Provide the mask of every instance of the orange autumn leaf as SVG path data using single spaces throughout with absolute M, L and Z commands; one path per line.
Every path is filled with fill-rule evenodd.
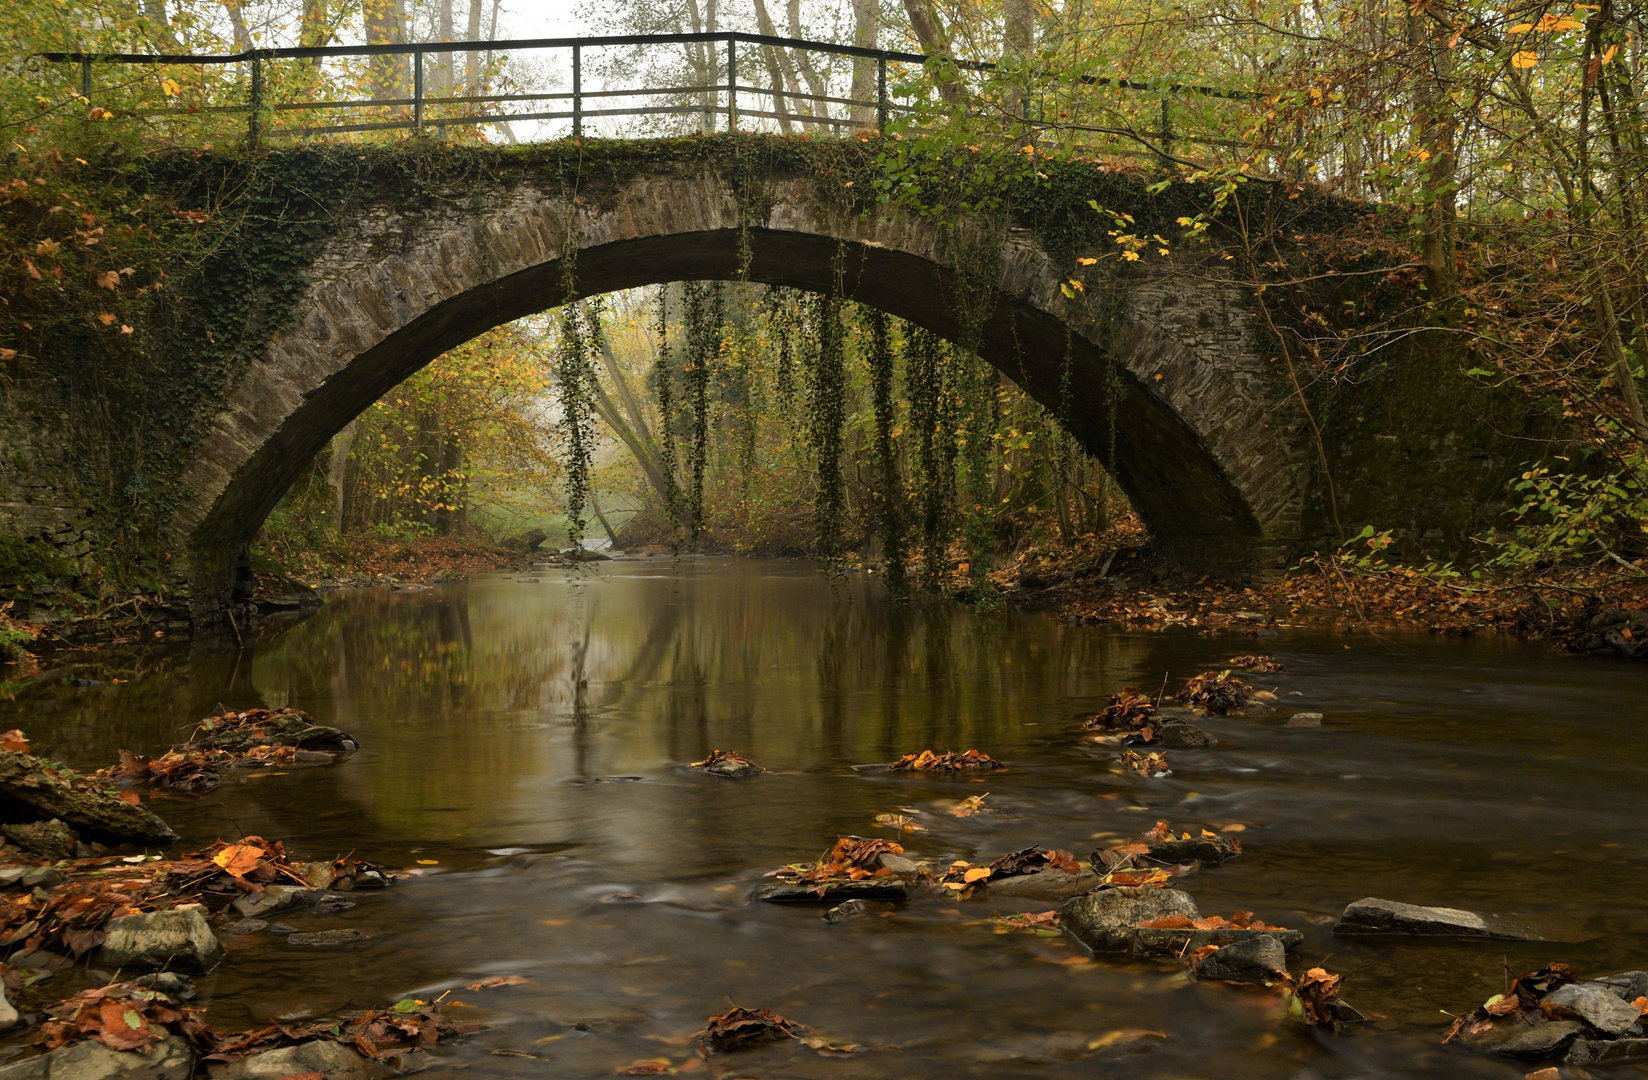
M 213 861 L 233 877 L 243 877 L 254 870 L 266 855 L 262 848 L 246 844 L 231 844 L 215 855 Z
M 30 752 L 29 740 L 20 729 L 13 729 L 0 736 L 0 750 L 26 754 Z

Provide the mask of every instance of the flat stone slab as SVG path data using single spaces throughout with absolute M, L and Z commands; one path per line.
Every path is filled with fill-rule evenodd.
M 1571 1014 L 1601 1033 L 1614 1036 L 1622 1035 L 1636 1025 L 1642 1014 L 1636 1007 L 1624 1001 L 1611 988 L 1593 983 L 1572 983 L 1560 987 L 1540 1000 L 1541 1007 L 1549 1013 L 1566 1016 Z
M 1196 725 L 1181 721 L 1169 721 L 1163 725 L 1157 735 L 1156 741 L 1165 749 L 1185 749 L 1208 748 L 1219 745 L 1219 740 Z
M 904 882 L 895 878 L 873 878 L 854 882 L 831 883 L 823 887 L 778 883 L 763 886 L 752 895 L 754 900 L 778 903 L 825 903 L 834 904 L 853 899 L 876 900 L 903 900 L 908 898 L 908 888 Z
M 1227 836 L 1164 840 L 1151 843 L 1146 854 L 1153 861 L 1169 864 L 1181 864 L 1193 862 L 1208 864 L 1221 863 L 1240 854 L 1240 847 Z
M 183 1040 L 175 1036 L 168 1036 L 149 1047 L 147 1052 L 113 1050 L 98 1042 L 86 1041 L 62 1047 L 48 1053 L 0 1067 L 0 1080 L 188 1080 L 193 1070 L 193 1055 Z
M 1648 1059 L 1648 1037 L 1629 1037 L 1616 1039 L 1577 1038 L 1569 1046 L 1565 1059 L 1568 1063 L 1578 1065 L 1601 1064 L 1615 1062 Z
M 1475 1035 L 1461 1036 L 1459 1041 L 1473 1050 L 1517 1058 L 1538 1059 L 1557 1053 L 1569 1042 L 1584 1032 L 1584 1025 L 1576 1021 L 1551 1021 L 1536 1013 L 1526 1015 L 1516 1014 L 1499 1019 L 1487 1030 Z
M 96 956 L 98 966 L 113 969 L 138 970 L 164 968 L 203 972 L 211 970 L 221 958 L 222 947 L 199 909 L 151 912 L 111 919 L 104 927 L 105 939 Z
M 208 1076 L 213 1080 L 280 1080 L 291 1077 L 321 1075 L 327 1080 L 378 1080 L 391 1074 L 388 1069 L 351 1048 L 330 1040 L 317 1040 L 258 1053 L 229 1064 L 213 1064 L 208 1066 Z
M 1437 907 L 1426 907 L 1375 898 L 1365 898 L 1349 904 L 1333 931 L 1340 936 L 1401 936 L 1467 938 L 1537 941 L 1542 939 L 1530 930 L 1467 910 Z
M 1096 887 L 1101 880 L 1092 870 L 1085 868 L 1074 874 L 1050 867 L 1035 873 L 988 880 L 985 891 L 988 898 L 1013 898 L 1049 902 L 1061 902 Z
M 0 750 L 0 796 L 25 805 L 42 820 L 58 819 L 85 839 L 100 839 L 145 844 L 169 844 L 178 838 L 166 823 L 143 806 L 132 804 L 100 791 L 76 789 L 50 771 L 50 763 L 36 756 Z
M 1271 985 L 1287 979 L 1286 949 L 1279 940 L 1267 934 L 1223 946 L 1200 960 L 1194 968 L 1198 979 Z

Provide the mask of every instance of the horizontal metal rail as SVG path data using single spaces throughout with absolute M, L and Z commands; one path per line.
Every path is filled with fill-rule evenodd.
M 835 127 L 883 129 L 894 113 L 912 109 L 889 99 L 888 64 L 923 65 L 936 60 L 963 71 L 986 73 L 1001 69 L 994 63 L 734 31 L 249 49 L 231 54 L 171 54 L 56 52 L 36 54 L 47 61 L 81 65 L 83 97 L 92 93 L 92 67 L 96 64 L 217 66 L 239 64 L 250 65 L 250 99 L 246 104 L 182 108 L 184 114 L 249 112 L 248 142 L 255 146 L 262 135 L 264 113 L 303 111 L 412 107 L 411 119 L 278 129 L 281 136 L 409 129 L 421 133 L 426 127 L 542 120 L 571 120 L 573 137 L 582 137 L 585 117 L 673 115 L 725 115 L 728 129 L 736 129 L 739 116 Z M 573 89 L 563 92 L 429 96 L 424 93 L 424 57 L 463 53 L 492 53 L 548 49 L 571 49 Z M 412 97 L 266 103 L 263 65 L 269 61 L 412 57 Z M 708 85 L 587 91 L 582 88 L 582 53 L 587 49 L 696 44 L 724 46 L 727 81 Z M 876 61 L 876 101 L 738 84 L 738 45 L 806 51 Z M 1229 140 L 1204 139 L 1174 132 L 1169 121 L 1169 98 L 1181 94 L 1248 101 L 1260 97 L 1253 92 L 1182 83 L 1154 83 L 1087 75 L 1078 79 L 1083 85 L 1162 95 L 1160 132 L 1114 132 L 1136 138 L 1143 135 L 1159 138 L 1158 156 L 1169 158 L 1174 140 L 1210 145 L 1231 145 Z M 503 104 L 570 100 L 571 111 L 543 110 L 527 113 L 429 117 L 429 106 Z M 708 96 L 701 104 L 585 109 L 585 100 L 692 94 Z M 828 115 L 828 105 L 875 110 L 875 121 Z M 771 98 L 772 110 L 740 109 L 739 94 Z M 824 106 L 816 112 L 787 110 L 785 101 Z M 126 115 L 171 116 L 173 109 L 141 109 Z

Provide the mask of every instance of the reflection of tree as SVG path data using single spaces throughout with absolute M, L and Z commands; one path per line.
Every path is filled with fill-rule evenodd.
M 24 693 L 4 726 L 20 726 L 72 765 L 103 765 L 122 748 L 156 752 L 218 706 L 291 703 L 358 735 L 364 752 L 345 765 L 225 788 L 195 809 L 197 831 L 241 827 L 306 841 L 301 847 L 463 838 L 509 843 L 577 840 L 624 857 L 637 850 L 689 845 L 734 859 L 744 818 L 751 813 L 820 816 L 819 806 L 776 809 L 759 800 L 761 788 L 674 782 L 622 788 L 568 782 L 618 773 L 659 775 L 714 748 L 736 749 L 779 771 L 806 771 L 876 761 L 928 747 L 1011 753 L 1025 741 L 1024 720 L 1065 720 L 1071 698 L 1088 700 L 1164 666 L 1149 654 L 1169 644 L 1004 617 L 980 618 L 951 603 L 903 607 L 885 602 L 875 583 L 856 578 L 834 587 L 809 568 L 769 562 L 685 561 L 617 565 L 601 577 L 527 585 L 498 578 L 416 595 L 375 590 L 344 594 L 276 640 L 250 644 L 237 672 L 233 643 L 160 656 L 113 656 L 114 670 L 139 681 L 85 691 L 43 686 Z M 827 816 L 847 821 L 884 808 L 874 786 L 802 788 L 845 803 Z

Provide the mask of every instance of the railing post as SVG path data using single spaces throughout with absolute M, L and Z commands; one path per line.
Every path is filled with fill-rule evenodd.
M 737 130 L 737 84 L 736 39 L 729 37 L 727 44 L 727 61 L 728 73 L 727 80 L 728 102 L 728 131 L 732 132 Z
M 583 109 L 581 86 L 581 46 L 575 43 L 572 47 L 572 133 L 574 138 L 581 138 L 583 133 L 582 113 Z
M 418 136 L 423 135 L 423 92 L 424 74 L 423 53 L 421 49 L 414 47 L 412 55 L 414 70 L 414 133 Z
M 887 86 L 887 57 L 883 55 L 877 58 L 877 125 L 878 131 L 885 132 L 890 120 L 890 105 Z
M 92 88 L 92 60 L 88 57 L 82 57 L 80 62 L 81 68 L 81 96 L 89 100 Z
M 248 148 L 255 151 L 259 148 L 261 134 L 261 116 L 263 109 L 263 83 L 261 61 L 259 57 L 254 56 L 251 61 L 251 74 L 250 115 L 248 129 Z
M 1162 150 L 1162 160 L 1164 165 L 1169 165 L 1171 160 L 1173 137 L 1170 120 L 1170 97 L 1168 93 L 1164 93 L 1161 102 L 1160 138 Z

